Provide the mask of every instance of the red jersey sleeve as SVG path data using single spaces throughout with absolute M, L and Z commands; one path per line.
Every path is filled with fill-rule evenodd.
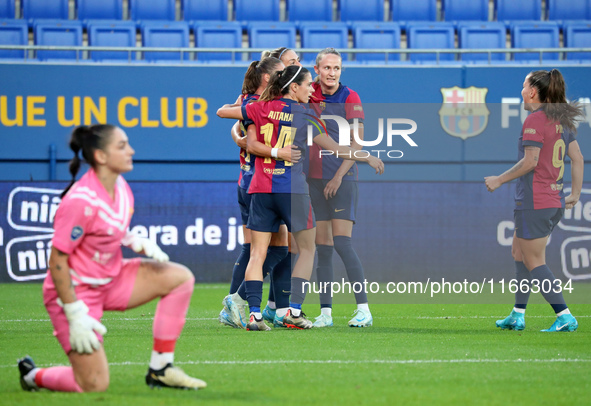
M 522 129 L 523 145 L 528 146 L 542 147 L 544 143 L 544 126 L 546 125 L 545 114 L 538 114 L 534 113 L 529 115 L 526 119 L 523 125 Z
M 80 244 L 89 230 L 91 224 L 94 217 L 95 210 L 90 203 L 82 199 L 74 199 L 66 197 L 60 204 L 56 213 L 54 221 L 54 235 L 52 241 L 53 246 L 60 251 L 70 255 Z
M 353 118 L 364 119 L 364 113 L 360 98 L 358 94 L 354 91 L 349 89 L 351 94 L 347 97 L 345 101 L 346 119 L 352 123 Z

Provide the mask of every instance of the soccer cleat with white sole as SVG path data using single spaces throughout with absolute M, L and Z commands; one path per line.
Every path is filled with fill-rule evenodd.
M 222 303 L 229 311 L 230 316 L 232 321 L 237 328 L 245 328 L 248 321 L 246 310 L 247 306 L 247 302 L 243 299 L 236 293 L 228 295 L 224 298 Z
M 30 356 L 26 356 L 18 361 L 18 367 L 20 375 L 20 383 L 23 390 L 28 391 L 36 391 L 40 389 L 37 386 L 28 382 L 25 378 L 30 372 L 36 369 L 36 365 Z
M 321 328 L 333 326 L 333 322 L 332 317 L 325 314 L 322 314 L 317 317 L 316 317 L 314 322 L 313 325 L 315 328 Z
M 249 322 L 246 326 L 246 330 L 249 331 L 268 331 L 272 329 L 265 323 L 265 322 L 262 317 L 260 320 L 256 318 L 254 314 L 251 314 L 250 317 Z
M 523 313 L 516 312 L 513 310 L 509 316 L 502 320 L 496 320 L 496 326 L 502 329 L 507 329 L 512 330 L 521 331 L 525 329 L 525 322 Z
M 371 313 L 367 311 L 360 309 L 356 309 L 353 314 L 353 318 L 347 323 L 351 327 L 368 327 L 373 325 L 373 319 Z
M 578 327 L 578 323 L 572 314 L 565 314 L 556 318 L 556 320 L 549 329 L 541 330 L 543 332 L 571 332 L 575 331 Z
M 240 328 L 233 322 L 232 317 L 229 311 L 225 306 L 220 313 L 218 318 L 220 323 L 234 328 Z
M 298 317 L 293 315 L 290 309 L 284 318 L 283 323 L 285 327 L 297 329 L 310 329 L 313 327 L 313 323 L 307 319 L 306 315 L 302 311 Z
M 276 309 L 271 309 L 268 305 L 263 309 L 262 314 L 264 320 L 270 323 L 273 323 L 274 319 L 275 319 Z
M 196 390 L 205 388 L 208 385 L 202 380 L 188 376 L 186 373 L 179 368 L 174 366 L 169 362 L 165 367 L 159 370 L 149 369 L 145 379 L 147 385 L 151 388 L 159 388 L 164 387 L 182 389 L 192 389 Z

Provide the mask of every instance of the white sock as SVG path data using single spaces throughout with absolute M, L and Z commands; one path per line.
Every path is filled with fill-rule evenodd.
M 527 309 L 518 308 L 514 307 L 513 310 L 514 311 L 517 313 L 525 314 L 525 310 Z
M 269 301 L 268 300 L 267 305 L 270 309 L 275 310 L 276 308 L 276 303 L 273 301 Z
M 299 317 L 301 313 L 301 309 L 296 309 L 292 307 L 290 307 L 291 313 L 294 317 Z
M 286 315 L 289 308 L 278 308 L 276 311 L 276 316 L 280 317 L 284 317 Z
M 250 315 L 254 315 L 256 319 L 256 320 L 260 320 L 262 319 L 262 315 L 261 312 L 250 312 Z
M 557 314 L 558 318 L 559 317 L 566 314 L 571 314 L 570 310 L 568 308 L 558 313 Z
M 174 360 L 174 353 L 170 352 L 171 353 L 161 353 L 154 351 L 152 351 L 151 359 L 149 365 L 150 369 L 159 370 L 165 367 L 169 363 L 173 364 Z
M 36 383 L 35 384 L 35 380 L 36 374 L 41 370 L 38 368 L 34 368 L 26 375 L 24 377 L 25 382 L 30 386 L 36 388 L 38 387 Z
M 357 307 L 359 310 L 362 310 L 366 312 L 369 312 L 369 308 L 368 303 L 361 303 L 363 304 L 358 304 Z
M 332 317 L 332 308 L 328 307 L 322 307 L 321 310 L 321 315 L 325 315 L 327 316 Z

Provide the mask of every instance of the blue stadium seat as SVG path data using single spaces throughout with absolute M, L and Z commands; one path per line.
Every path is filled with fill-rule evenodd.
M 400 26 L 396 23 L 378 23 L 364 22 L 354 24 L 353 29 L 354 47 L 361 49 L 400 49 Z M 386 53 L 371 53 L 367 54 L 357 53 L 356 58 L 357 62 L 370 63 L 375 63 L 386 64 Z M 387 61 L 396 61 L 400 60 L 400 54 L 388 54 Z
M 142 20 L 166 20 L 175 21 L 175 0 L 129 0 L 130 14 L 130 19 L 135 21 Z
M 554 22 L 533 22 L 529 23 L 517 23 L 512 26 L 512 48 L 555 48 L 559 47 L 559 26 Z M 540 53 L 515 53 L 513 59 L 517 61 L 532 61 L 539 60 Z M 558 53 L 543 53 L 543 60 L 558 60 Z
M 295 48 L 296 44 L 296 28 L 294 23 L 287 22 L 279 23 L 270 23 L 261 22 L 250 24 L 248 30 L 249 42 L 250 48 L 262 48 L 273 49 L 281 47 Z M 259 57 L 260 53 L 251 54 L 251 59 L 256 60 L 260 59 Z
M 182 0 L 181 5 L 183 12 L 183 17 L 184 21 L 201 20 L 228 21 L 228 0 Z
M 94 19 L 109 19 L 122 20 L 123 6 L 122 0 L 77 0 L 77 13 L 79 20 Z
M 319 23 L 310 22 L 306 23 L 302 23 L 300 29 L 302 48 L 321 48 L 332 47 L 341 50 L 348 48 L 348 30 L 346 24 L 341 22 L 333 22 Z M 315 63 L 316 53 L 304 53 L 301 56 L 303 64 Z M 347 60 L 347 54 L 343 52 L 342 57 L 343 61 Z
M 489 0 L 443 0 L 443 6 L 445 21 L 462 21 L 469 20 L 488 21 L 489 4 Z
M 166 21 L 146 21 L 141 24 L 142 40 L 142 46 L 147 47 L 181 48 L 185 48 L 189 47 L 189 30 L 188 23 L 184 22 Z M 152 62 L 163 61 L 177 61 L 181 60 L 179 53 L 173 52 L 144 52 L 144 60 Z M 182 60 L 189 60 L 189 53 L 184 52 Z
M 567 48 L 591 48 L 591 23 L 570 23 L 564 28 L 565 46 Z M 574 53 L 566 53 L 566 59 L 571 60 L 579 60 L 587 62 L 591 61 L 591 53 L 587 52 L 576 52 Z
M 414 0 L 410 1 L 406 0 L 391 0 L 391 5 L 390 5 L 393 21 L 399 21 L 403 22 L 410 21 L 436 21 L 437 17 L 437 0 Z
M 504 24 L 499 22 L 484 22 L 480 23 L 462 24 L 458 27 L 459 47 L 462 49 L 502 49 L 506 48 L 506 29 Z M 481 62 L 486 63 L 490 60 L 487 53 L 471 53 L 469 54 L 462 54 L 459 58 L 463 61 Z M 507 58 L 504 53 L 492 53 L 490 57 L 491 61 L 503 61 Z
M 244 22 L 259 21 L 279 21 L 280 17 L 280 0 L 234 0 L 235 12 L 235 20 Z
M 497 21 L 541 20 L 541 0 L 495 0 Z
M 0 45 L 28 45 L 28 28 L 27 23 L 23 20 L 5 19 L 0 21 Z M 21 50 L 0 50 L 0 58 L 24 58 L 25 51 Z
M 288 13 L 288 19 L 293 22 L 314 21 L 325 21 L 329 22 L 333 20 L 333 11 L 332 0 L 287 0 L 286 8 Z
M 417 23 L 409 24 L 407 28 L 408 48 L 411 49 L 451 49 L 455 48 L 455 32 L 453 24 L 442 22 L 435 22 L 433 23 Z M 413 53 L 409 55 L 409 59 L 414 62 L 429 61 L 436 61 L 437 57 L 436 53 Z M 451 61 L 455 60 L 455 55 L 451 53 L 446 53 L 439 56 L 439 61 Z
M 89 46 L 115 47 L 136 47 L 136 26 L 135 22 L 129 21 L 116 21 L 92 20 L 88 22 L 88 42 Z M 131 52 L 131 57 L 128 51 L 90 51 L 90 58 L 94 61 L 118 61 L 135 60 L 135 52 Z
M 50 1 L 46 0 L 23 0 L 22 4 L 23 16 L 24 19 L 62 19 L 67 20 L 69 16 L 68 0 L 54 0 Z
M 345 22 L 360 21 L 369 21 L 384 22 L 384 0 L 338 0 L 338 6 L 340 11 L 341 21 Z
M 548 16 L 548 20 L 578 20 L 591 19 L 591 0 L 547 0 Z
M 0 18 L 4 19 L 5 18 L 15 18 L 15 0 L 0 0 Z
M 82 23 L 79 21 L 65 20 L 38 20 L 34 22 L 34 29 L 35 45 L 62 46 L 82 46 Z M 78 59 L 82 59 L 82 52 L 77 52 L 73 50 L 54 51 L 46 50 L 39 50 L 37 53 L 37 58 L 42 61 L 55 59 L 66 60 L 70 59 L 74 60 Z
M 242 28 L 239 22 L 224 22 L 226 21 L 212 22 L 199 22 L 194 25 L 195 39 L 195 46 L 198 48 L 242 48 Z M 198 52 L 196 55 L 197 60 L 205 62 L 210 61 L 232 61 L 232 54 L 229 52 Z M 242 54 L 235 54 L 235 60 L 241 60 Z

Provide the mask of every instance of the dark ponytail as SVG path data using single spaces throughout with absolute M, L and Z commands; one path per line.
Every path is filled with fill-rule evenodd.
M 258 101 L 270 101 L 288 93 L 290 89 L 290 84 L 295 83 L 301 85 L 304 79 L 309 72 L 307 69 L 300 66 L 292 65 L 286 68 L 282 71 L 276 71 L 272 76 L 265 90 Z
M 569 104 L 566 98 L 566 87 L 562 73 L 555 68 L 550 71 L 546 71 L 542 70 L 533 72 L 529 74 L 529 84 L 537 89 L 539 99 L 542 104 L 542 108 L 548 118 L 553 121 L 558 121 L 564 127 L 577 134 L 576 123 L 580 118 L 584 117 L 582 106 L 575 102 Z
M 82 157 L 91 167 L 96 168 L 96 163 L 94 157 L 94 151 L 98 149 L 104 150 L 110 136 L 117 127 L 109 124 L 99 124 L 91 126 L 80 126 L 75 128 L 72 133 L 70 138 L 69 145 L 70 149 L 74 152 L 74 156 L 69 164 L 69 171 L 73 179 L 61 194 L 62 199 L 75 182 L 77 174 L 80 168 L 82 161 L 79 154 L 82 150 Z
M 242 89 L 242 95 L 255 94 L 261 83 L 263 74 L 271 74 L 276 67 L 282 62 L 278 59 L 273 57 L 267 57 L 259 61 L 253 61 L 245 74 Z

